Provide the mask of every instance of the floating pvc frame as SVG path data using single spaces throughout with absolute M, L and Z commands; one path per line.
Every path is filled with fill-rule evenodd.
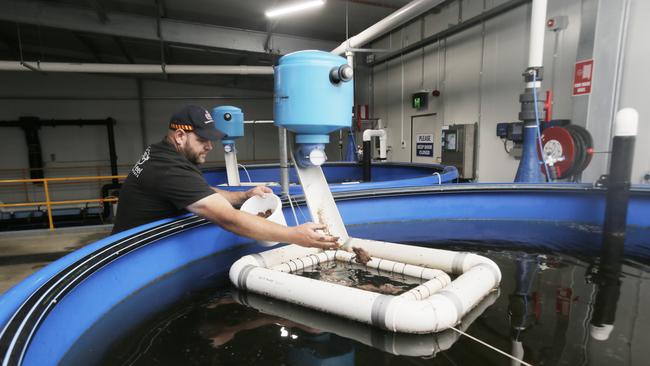
M 354 238 L 350 238 L 345 246 L 364 249 L 372 258 L 365 266 L 390 272 L 403 274 L 422 279 L 426 282 L 400 295 L 387 295 L 295 275 L 296 271 L 333 260 L 350 261 L 352 254 L 342 250 L 327 251 L 291 245 L 243 257 L 233 264 L 230 271 L 230 279 L 238 288 L 375 326 L 394 332 L 423 334 L 443 331 L 458 324 L 466 314 L 500 285 L 501 275 L 498 266 L 490 259 L 474 254 Z M 452 282 L 448 274 L 458 274 Z

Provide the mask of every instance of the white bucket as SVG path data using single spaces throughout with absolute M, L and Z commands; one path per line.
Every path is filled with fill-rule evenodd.
M 281 225 L 287 226 L 286 220 L 283 213 L 281 200 L 277 195 L 270 193 L 266 193 L 264 197 L 254 196 L 246 200 L 241 207 L 241 211 L 247 212 L 254 215 L 258 215 L 258 213 L 265 212 L 270 209 L 272 214 L 266 219 Z M 272 246 L 278 244 L 278 242 L 258 241 L 261 245 L 268 246 Z

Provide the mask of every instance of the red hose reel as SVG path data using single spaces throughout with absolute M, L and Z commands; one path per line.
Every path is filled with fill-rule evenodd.
M 574 177 L 583 171 L 589 164 L 593 155 L 593 140 L 590 134 L 585 128 L 574 125 L 561 126 L 555 126 L 544 129 L 542 136 L 542 144 L 544 152 L 543 157 L 544 161 L 548 159 L 553 161 L 553 165 L 548 167 L 551 174 L 554 179 L 561 179 Z M 538 147 L 538 153 L 541 159 L 542 155 Z M 542 165 L 542 173 L 546 172 Z

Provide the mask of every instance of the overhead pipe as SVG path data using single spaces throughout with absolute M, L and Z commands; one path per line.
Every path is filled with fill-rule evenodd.
M 446 0 L 414 0 L 389 15 L 360 33 L 346 40 L 331 52 L 338 55 L 343 55 L 348 50 L 360 47 L 377 38 L 389 31 L 401 25 L 415 17 L 420 15 L 430 9 L 444 2 Z
M 163 65 L 153 64 L 111 64 L 89 63 L 73 63 L 39 62 L 0 61 L 0 71 L 25 71 L 87 73 L 113 73 L 136 74 L 219 74 L 242 75 L 273 75 L 273 66 L 216 65 Z
M 524 123 L 524 136 L 522 156 L 515 178 L 515 182 L 526 182 L 530 183 L 545 182 L 541 172 L 538 156 L 538 138 L 539 130 L 538 126 L 540 115 L 544 109 L 545 95 L 539 91 L 543 77 L 543 68 L 542 64 L 543 56 L 545 24 L 546 20 L 547 0 L 533 0 L 532 5 L 531 24 L 528 67 L 523 74 L 526 84 L 524 93 L 520 94 L 519 100 L 521 104 L 521 109 L 519 113 L 519 119 Z

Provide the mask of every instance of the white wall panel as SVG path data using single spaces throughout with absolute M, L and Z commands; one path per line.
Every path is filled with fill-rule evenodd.
M 461 18 L 463 21 L 476 16 L 482 13 L 484 9 L 484 0 L 461 0 L 459 3 L 461 7 Z
M 474 123 L 478 120 L 479 100 L 479 75 L 481 64 L 481 27 L 474 27 L 458 35 L 448 38 L 446 43 L 445 80 L 443 92 L 444 108 L 443 120 L 445 125 Z
M 552 89 L 554 94 L 553 103 L 553 119 L 571 119 L 573 112 L 573 99 L 572 95 L 573 75 L 577 52 L 577 45 L 579 40 L 581 19 L 581 3 L 577 1 L 551 1 L 548 6 L 547 17 L 568 16 L 568 25 L 566 29 L 557 32 L 547 31 L 545 35 L 544 73 L 543 90 Z
M 453 25 L 458 23 L 459 12 L 458 3 L 456 2 L 452 2 L 440 8 L 440 12 L 436 14 L 430 14 L 425 17 L 425 37 L 432 35 L 448 28 Z
M 650 47 L 648 47 L 648 34 L 650 34 L 650 23 L 646 20 L 650 12 L 650 2 L 643 0 L 631 0 L 630 15 L 625 49 L 620 101 L 619 108 L 631 107 L 637 109 L 639 116 L 639 126 L 638 135 L 635 146 L 635 154 L 632 172 L 632 183 L 642 183 L 644 174 L 650 174 L 650 105 L 647 88 L 650 83 L 650 75 L 647 70 L 650 60 Z M 633 351 L 639 355 L 637 359 L 641 359 L 642 350 L 638 348 Z
M 524 6 L 486 22 L 485 50 L 481 91 L 481 118 L 479 126 L 479 145 L 477 157 L 478 163 L 477 175 L 480 181 L 492 182 L 497 181 L 508 182 L 514 180 L 519 161 L 512 158 L 505 151 L 502 141 L 496 137 L 496 125 L 500 122 L 507 122 L 518 121 L 518 114 L 520 107 L 518 100 L 519 94 L 523 92 L 524 86 L 521 74 L 527 65 L 528 44 L 527 40 L 528 30 L 527 23 L 520 21 L 529 14 L 529 8 Z

